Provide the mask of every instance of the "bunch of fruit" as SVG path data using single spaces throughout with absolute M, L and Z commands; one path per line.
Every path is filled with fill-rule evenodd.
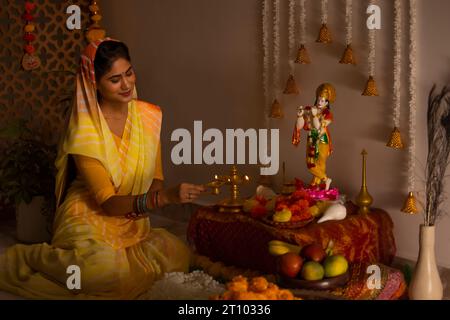
M 317 244 L 310 244 L 300 249 L 300 247 L 275 240 L 269 243 L 269 252 L 274 255 L 278 255 L 278 259 L 277 263 L 278 271 L 282 276 L 289 278 L 299 278 L 310 281 L 318 281 L 327 278 L 333 278 L 345 274 L 348 269 L 348 262 L 344 256 L 340 255 L 333 255 L 330 247 L 326 250 Z M 284 248 L 284 252 L 280 248 Z
M 291 221 L 294 222 L 307 220 L 313 217 L 313 213 L 318 212 L 316 205 L 316 201 L 311 198 L 308 193 L 303 190 L 298 190 L 288 196 L 284 196 L 278 197 L 275 207 L 275 213 L 273 217 L 273 221 L 278 222 L 287 222 Z
M 256 218 L 262 218 L 268 215 L 268 213 L 273 211 L 275 207 L 276 199 L 274 196 L 272 199 L 268 199 L 264 197 L 260 196 L 255 196 L 249 199 L 248 199 L 244 202 L 243 211 L 249 213 L 251 217 Z

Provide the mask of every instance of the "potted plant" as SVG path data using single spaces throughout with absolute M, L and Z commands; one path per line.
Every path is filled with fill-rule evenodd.
M 55 171 L 54 162 L 56 155 L 56 148 L 43 142 L 40 137 L 29 130 L 26 126 L 24 121 L 17 121 L 0 131 L 0 137 L 6 139 L 6 144 L 0 157 L 0 196 L 4 202 L 14 204 L 16 209 L 17 231 L 17 239 L 22 242 L 29 243 L 36 243 L 49 241 L 51 237 L 50 232 L 50 226 L 54 211 L 54 191 Z

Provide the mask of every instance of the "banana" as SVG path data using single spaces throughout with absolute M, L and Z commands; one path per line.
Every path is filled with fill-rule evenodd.
M 269 252 L 271 255 L 278 256 L 282 255 L 286 253 L 290 252 L 290 249 L 284 246 L 273 245 L 269 245 Z
M 281 241 L 277 240 L 273 240 L 268 243 L 268 245 L 269 253 L 275 256 L 276 256 L 282 255 L 289 252 L 293 252 L 299 254 L 301 249 L 301 247 L 296 245 L 291 244 Z

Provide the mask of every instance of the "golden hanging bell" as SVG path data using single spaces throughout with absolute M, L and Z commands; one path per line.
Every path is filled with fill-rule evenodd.
M 323 43 L 327 44 L 332 43 L 332 38 L 331 33 L 327 25 L 328 24 L 322 24 L 321 29 L 320 28 L 318 39 L 315 41 L 319 43 Z
M 294 77 L 293 75 L 290 75 L 287 81 L 286 87 L 284 91 L 284 94 L 290 94 L 297 95 L 299 94 L 299 90 Z
M 364 96 L 379 96 L 375 80 L 374 80 L 373 76 L 370 76 L 368 80 L 364 91 L 362 94 Z
M 414 196 L 413 192 L 409 192 L 408 196 L 403 207 L 401 211 L 405 213 L 407 213 L 413 215 L 418 213 L 415 196 Z
M 310 64 L 311 62 L 308 51 L 307 51 L 306 47 L 302 44 L 299 49 L 298 51 L 297 58 L 295 62 L 295 63 L 300 64 Z
M 396 126 L 391 134 L 391 136 L 389 141 L 386 146 L 394 149 L 403 149 L 404 147 L 399 129 Z
M 356 65 L 356 60 L 354 56 L 353 50 L 351 46 L 351 44 L 348 44 L 339 63 L 342 64 L 351 64 Z
M 93 42 L 98 40 L 105 39 L 106 35 L 106 31 L 96 25 L 94 25 L 90 27 L 86 33 L 86 38 L 88 41 L 89 42 Z
M 284 116 L 281 104 L 279 102 L 277 99 L 275 99 L 272 105 L 270 116 L 270 118 L 279 119 L 283 118 Z

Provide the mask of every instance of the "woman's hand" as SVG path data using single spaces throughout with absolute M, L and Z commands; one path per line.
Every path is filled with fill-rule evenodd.
M 159 202 L 161 206 L 167 205 L 168 204 L 191 203 L 198 198 L 200 194 L 206 191 L 205 186 L 183 183 L 179 185 L 165 190 L 160 191 L 160 195 Z

